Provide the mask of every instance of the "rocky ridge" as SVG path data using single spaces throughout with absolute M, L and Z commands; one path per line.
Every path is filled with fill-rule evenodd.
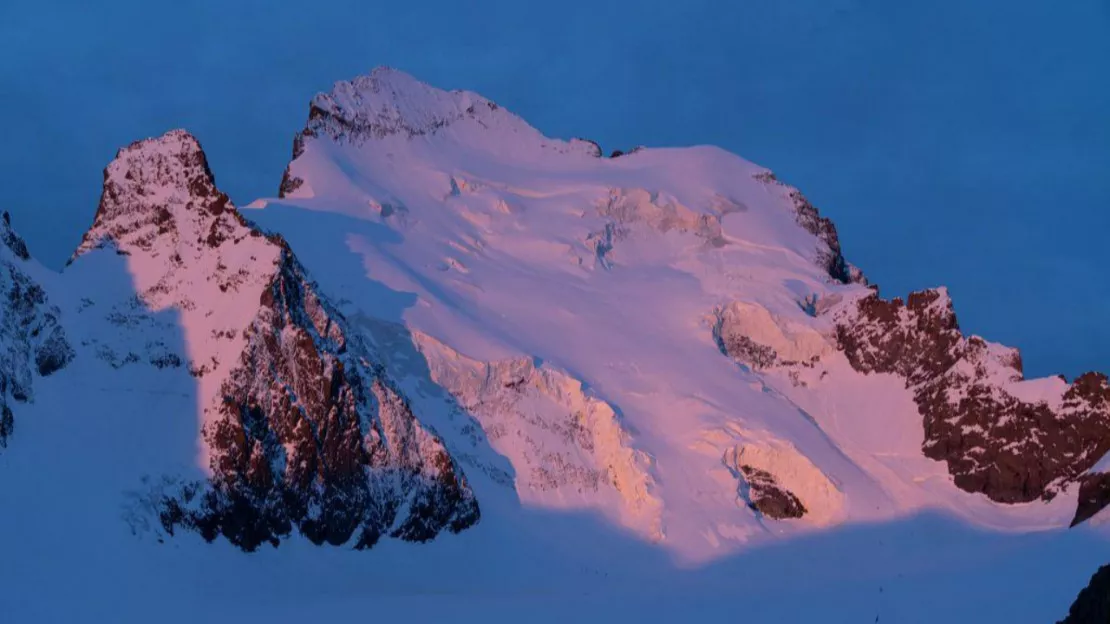
M 957 486 L 969 492 L 979 492 L 1000 503 L 1020 503 L 1039 499 L 1050 500 L 1077 480 L 1110 450 L 1110 387 L 1104 374 L 1089 372 L 1035 400 L 1023 398 L 1018 386 L 1024 379 L 1019 352 L 961 333 L 948 292 L 942 289 L 912 293 L 904 303 L 901 299 L 883 300 L 876 293 L 858 300 L 836 317 L 837 343 L 854 369 L 863 373 L 892 373 L 905 380 L 923 418 L 925 456 L 946 462 Z M 1088 505 L 1083 515 L 1094 515 Z
M 755 371 L 780 370 L 793 371 L 818 366 L 834 349 L 844 355 L 851 367 L 862 374 L 885 373 L 898 376 L 909 390 L 921 416 L 925 436 L 922 451 L 929 458 L 944 462 L 960 490 L 983 494 L 995 502 L 1011 504 L 1053 499 L 1066 488 L 1078 488 L 1079 500 L 1072 526 L 1088 519 L 1110 503 L 1110 484 L 1104 474 L 1091 470 L 1110 449 L 1110 384 L 1104 374 L 1093 372 L 1082 375 L 1069 384 L 1059 379 L 1026 381 L 1019 352 L 961 332 L 947 290 L 937 289 L 912 293 L 907 300 L 881 298 L 877 291 L 840 301 L 813 301 L 809 313 L 831 321 L 831 335 L 816 340 L 806 335 L 784 336 L 778 320 L 762 319 L 766 311 L 748 304 L 734 303 L 717 312 L 713 335 L 722 352 Z
M 738 494 L 743 503 L 762 517 L 778 520 L 806 518 L 819 525 L 830 523 L 840 517 L 844 504 L 842 493 L 822 471 L 788 442 L 769 440 L 758 443 L 751 442 L 730 447 L 724 453 L 721 461 L 738 480 Z

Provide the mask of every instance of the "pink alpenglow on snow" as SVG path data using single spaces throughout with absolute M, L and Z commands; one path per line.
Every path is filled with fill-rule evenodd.
M 163 621 L 348 620 L 354 617 L 551 620 L 701 620 L 741 613 L 758 621 L 963 621 L 973 611 L 997 622 L 1061 617 L 1105 557 L 1105 508 L 1110 497 L 1110 383 L 1098 372 L 1073 379 L 1025 379 L 1018 351 L 963 333 L 943 287 L 888 300 L 847 260 L 835 227 L 801 193 L 758 165 L 714 147 L 640 148 L 608 157 L 592 140 L 550 138 L 495 102 L 470 92 L 439 90 L 397 70 L 380 68 L 314 97 L 275 198 L 259 198 L 240 211 L 218 187 L 197 138 L 181 130 L 131 144 L 109 164 L 94 221 L 64 272 L 39 266 L 6 219 L 0 227 L 0 286 L 7 291 L 0 328 L 0 491 L 6 494 L 0 521 L 0 610 L 23 620 Z M 1099 573 L 1072 610 L 1073 619 L 1098 610 Z M 45 586 L 73 588 L 63 601 L 45 599 Z

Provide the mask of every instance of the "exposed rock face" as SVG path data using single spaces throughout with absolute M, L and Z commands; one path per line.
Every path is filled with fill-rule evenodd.
M 1080 591 L 1076 599 L 1070 608 L 1068 615 L 1058 624 L 1089 624 L 1110 622 L 1110 565 L 1104 565 L 1092 577 L 1088 585 Z
M 1079 486 L 1077 508 L 1071 524 L 1072 528 L 1093 517 L 1100 511 L 1110 504 L 1110 474 L 1104 473 L 1086 474 L 1079 478 Z
M 928 457 L 946 462 L 957 486 L 969 492 L 981 492 L 996 502 L 1013 503 L 1050 499 L 1092 467 L 1110 448 L 1110 387 L 1104 374 L 1090 372 L 1079 377 L 1053 400 L 1030 401 L 1020 398 L 1014 387 L 1024 379 L 1018 351 L 985 342 L 977 337 L 966 337 L 960 332 L 950 299 L 943 289 L 912 293 L 905 303 L 901 299 L 883 300 L 876 293 L 860 299 L 836 317 L 837 342 L 853 367 L 862 373 L 892 373 L 904 379 L 923 417 L 925 433 L 924 452 Z M 1106 499 L 1098 483 L 1084 481 L 1088 495 L 1077 518 L 1091 516 Z
M 737 333 L 726 333 L 722 331 L 716 331 L 715 336 L 719 347 L 724 354 L 756 370 L 766 369 L 775 365 L 779 361 L 777 353 L 772 347 L 758 343 L 748 336 Z
M 0 225 L 0 242 L 17 258 L 21 260 L 30 260 L 30 255 L 25 243 L 19 235 L 15 233 L 11 226 L 10 214 L 5 211 L 0 218 L 2 225 Z
M 823 267 L 831 278 L 843 283 L 867 283 L 863 273 L 857 268 L 847 263 L 843 256 L 836 227 L 830 219 L 821 216 L 818 211 L 797 188 L 785 184 L 778 180 L 774 174 L 768 171 L 755 175 L 756 179 L 769 185 L 783 189 L 794 207 L 796 221 L 804 229 L 818 238 L 823 245 L 818 251 L 818 264 Z
M 109 244 L 129 259 L 138 300 L 149 309 L 177 309 L 188 345 L 189 370 L 197 379 L 203 410 L 201 435 L 210 478 L 206 483 L 178 483 L 155 494 L 162 526 L 170 535 L 179 527 L 195 530 L 211 541 L 220 535 L 248 551 L 266 542 L 276 545 L 295 529 L 313 542 L 370 547 L 383 535 L 416 541 L 430 540 L 443 530 L 460 531 L 479 520 L 478 505 L 462 473 L 437 436 L 423 427 L 357 335 L 347 332 L 346 319 L 326 301 L 281 237 L 266 236 L 248 224 L 216 186 L 197 140 L 180 130 L 126 147 L 106 170 L 104 191 L 96 220 L 74 258 Z
M 306 129 L 294 137 L 292 152 L 292 158 L 289 165 L 285 168 L 279 188 L 278 197 L 283 198 L 293 193 L 302 186 L 304 182 L 301 178 L 294 176 L 291 172 L 291 162 L 299 157 L 304 152 L 304 140 L 306 135 L 311 136 L 310 130 Z
M 479 515 L 476 499 L 441 441 L 419 424 L 402 395 L 368 359 L 369 355 L 359 338 L 346 338 L 343 318 L 314 292 L 314 288 L 286 247 L 276 279 L 262 295 L 259 313 L 246 332 L 246 349 L 221 388 L 222 402 L 203 433 L 211 452 L 212 485 L 200 500 L 170 501 L 162 517 L 169 531 L 175 523 L 198 530 L 209 540 L 220 534 L 249 551 L 265 541 L 275 544 L 294 527 L 314 543 L 345 544 L 353 538 L 356 549 L 372 546 L 384 535 L 412 541 L 427 541 L 445 529 L 457 532 L 475 523 Z
M 753 509 L 768 517 L 776 519 L 799 518 L 803 517 L 807 511 L 803 504 L 793 493 L 779 485 L 772 474 L 758 469 L 744 463 L 739 469 L 746 483 L 747 490 L 744 494 L 749 506 Z
M 33 381 L 36 376 L 50 375 L 68 364 L 75 355 L 59 319 L 60 313 L 57 307 L 50 303 L 42 286 L 29 276 L 24 265 L 30 258 L 26 245 L 11 227 L 9 214 L 5 212 L 0 220 L 0 291 L 4 294 L 0 304 L 0 449 L 6 446 L 15 429 L 15 416 L 10 402 L 24 402 L 33 400 Z
M 596 158 L 602 158 L 603 152 L 599 144 L 595 141 L 584 138 L 577 138 L 572 139 L 572 143 L 577 143 L 584 144 L 583 147 L 587 153 Z
M 817 524 L 824 524 L 842 515 L 843 496 L 823 472 L 788 442 L 770 441 L 762 443 L 747 443 L 726 449 L 721 461 L 739 481 L 738 492 L 741 500 L 751 509 L 768 518 L 779 520 L 786 519 L 798 519 L 812 515 L 809 519 Z

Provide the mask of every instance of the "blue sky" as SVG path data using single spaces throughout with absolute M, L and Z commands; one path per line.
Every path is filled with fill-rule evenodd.
M 1030 374 L 1110 369 L 1110 288 L 1104 272 L 1110 253 L 1110 1 L 826 0 L 467 2 L 409 0 L 405 2 L 152 1 L 64 2 L 8 0 L 0 4 L 0 116 L 5 120 L 0 162 L 1 202 L 42 262 L 60 267 L 93 217 L 103 168 L 121 144 L 183 126 L 201 138 L 220 184 L 240 204 L 275 193 L 294 133 L 303 125 L 311 95 L 380 64 L 393 65 L 439 87 L 473 89 L 513 110 L 551 136 L 589 136 L 608 150 L 643 145 L 717 144 L 765 166 L 802 189 L 839 227 L 846 254 L 891 295 L 942 283 L 949 286 L 965 329 L 1022 348 Z

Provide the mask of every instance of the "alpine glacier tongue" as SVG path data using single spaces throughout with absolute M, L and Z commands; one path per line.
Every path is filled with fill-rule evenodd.
M 106 170 L 103 196 L 94 223 L 75 255 L 76 262 L 93 253 L 125 254 L 138 302 L 151 311 L 176 310 L 185 338 L 190 373 L 196 378 L 200 408 L 200 455 L 209 476 L 208 483 L 165 481 L 150 496 L 164 530 L 172 534 L 178 526 L 197 530 L 209 540 L 221 535 L 249 551 L 266 541 L 275 545 L 295 528 L 313 542 L 371 547 L 383 534 L 423 542 L 445 529 L 459 531 L 478 520 L 478 507 L 465 479 L 439 439 L 419 423 L 404 398 L 383 373 L 357 334 L 349 335 L 345 320 L 318 290 L 281 237 L 265 235 L 247 223 L 214 183 L 198 141 L 186 132 L 175 131 L 125 147 Z

